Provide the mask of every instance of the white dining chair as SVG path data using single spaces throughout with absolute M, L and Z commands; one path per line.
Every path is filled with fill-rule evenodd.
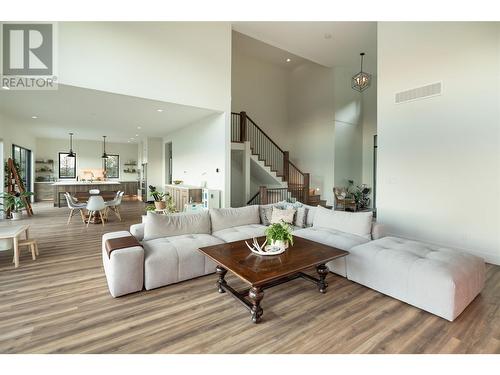
M 84 203 L 76 203 L 74 198 L 67 192 L 64 195 L 67 202 L 67 204 L 70 210 L 70 213 L 67 221 L 67 225 L 70 224 L 72 216 L 76 210 L 79 210 L 82 218 L 83 223 L 85 224 L 85 216 L 84 211 L 86 208 L 86 204 Z
M 94 195 L 98 195 L 100 194 L 100 190 L 98 189 L 90 189 L 89 192 L 89 194 Z
M 94 195 L 90 196 L 86 206 L 89 216 L 87 223 L 87 228 L 93 215 L 97 212 L 98 212 L 103 226 L 104 226 L 104 218 L 102 213 L 106 208 L 104 200 L 102 196 L 97 195 Z
M 105 215 L 107 219 L 108 215 L 109 210 L 113 211 L 120 221 L 122 221 L 120 211 L 120 207 L 124 193 L 123 191 L 118 191 L 115 197 L 112 201 L 105 202 L 106 207 L 106 211 Z

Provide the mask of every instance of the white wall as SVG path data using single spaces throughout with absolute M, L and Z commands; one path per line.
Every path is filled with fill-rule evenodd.
M 244 53 L 238 49 L 238 44 L 234 43 L 232 53 L 232 92 L 231 111 L 236 112 L 245 111 L 282 149 L 287 150 L 290 146 L 290 138 L 287 130 L 288 115 L 287 111 L 288 79 L 288 70 L 283 67 Z
M 102 154 L 102 141 L 73 139 L 73 149 L 77 156 L 77 174 L 81 176 L 83 169 L 103 169 Z M 51 159 L 55 162 L 54 166 L 55 170 L 54 176 L 58 179 L 58 156 L 59 152 L 68 152 L 69 148 L 69 139 L 36 138 L 36 150 L 37 148 L 36 158 L 41 159 Z M 137 181 L 137 174 L 124 173 L 123 170 L 127 168 L 124 164 L 131 160 L 137 162 L 138 145 L 131 143 L 110 143 L 106 142 L 106 152 L 109 154 L 118 154 L 120 157 L 120 168 L 119 181 Z
M 227 111 L 230 107 L 231 73 L 231 24 L 226 22 L 60 22 L 59 27 L 59 82 L 70 85 L 205 108 Z
M 32 162 L 36 157 L 37 149 L 35 136 L 30 132 L 25 130 L 24 124 L 3 115 L 0 115 L 0 124 L 2 124 L 0 128 L 0 139 L 3 139 L 3 154 L 4 162 L 10 157 L 12 157 L 12 145 L 14 144 L 23 147 L 32 151 Z M 33 191 L 34 185 L 34 168 L 32 168 L 32 175 L 31 177 L 32 185 L 29 190 Z M 2 174 L 3 172 L 3 163 L 2 165 Z M 21 131 L 18 129 L 24 129 Z
M 500 23 L 451 23 L 409 22 L 403 23 L 381 22 L 378 28 L 378 157 L 378 219 L 386 224 L 390 233 L 434 242 L 463 249 L 482 256 L 491 262 L 500 264 L 500 44 Z M 393 98 L 396 92 L 438 81 L 443 81 L 443 96 L 396 105 Z
M 320 188 L 319 193 L 328 203 L 333 204 L 334 166 L 334 96 L 333 92 L 334 82 L 334 74 L 333 69 L 326 68 L 314 63 L 305 63 L 291 70 L 289 80 L 288 101 L 289 134 L 293 137 L 293 145 L 290 151 L 290 159 L 305 173 L 310 173 L 311 178 L 310 183 L 311 188 Z
M 202 182 L 206 181 L 207 187 L 213 189 L 217 189 L 222 191 L 221 201 L 227 205 L 229 204 L 230 191 L 226 189 L 226 178 L 230 179 L 230 171 L 226 169 L 226 156 L 227 152 L 226 145 L 226 118 L 225 114 L 217 114 L 208 117 L 190 125 L 169 134 L 163 138 L 163 143 L 172 142 L 173 167 L 172 180 L 182 180 L 185 185 L 201 186 Z M 219 168 L 219 172 L 215 171 Z

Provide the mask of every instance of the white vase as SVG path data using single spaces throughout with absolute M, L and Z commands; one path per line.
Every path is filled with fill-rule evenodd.
M 271 243 L 272 246 L 278 246 L 276 247 L 287 249 L 289 245 L 288 242 L 289 241 L 277 240 L 272 240 Z
M 12 215 L 12 219 L 10 220 L 20 220 L 22 217 L 22 212 L 12 212 L 11 215 Z

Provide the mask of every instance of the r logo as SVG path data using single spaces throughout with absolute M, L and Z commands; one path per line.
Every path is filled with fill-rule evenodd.
M 19 76 L 45 76 L 53 74 L 53 24 L 3 24 L 2 34 L 3 54 L 3 62 L 2 60 L 3 69 L 2 74 L 6 76 L 18 75 Z

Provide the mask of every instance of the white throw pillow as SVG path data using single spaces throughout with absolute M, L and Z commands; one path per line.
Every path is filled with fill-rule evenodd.
M 219 231 L 228 228 L 245 225 L 254 224 L 260 224 L 259 206 L 256 205 L 237 208 L 230 208 L 210 209 L 210 215 L 212 227 L 212 232 Z
M 354 212 L 336 211 L 324 208 L 325 207 L 318 206 L 314 217 L 313 228 L 326 228 L 333 229 L 360 236 L 371 240 L 371 232 L 373 212 Z
M 145 241 L 157 238 L 168 237 L 189 234 L 210 234 L 210 218 L 208 210 L 196 213 L 183 213 L 166 215 L 153 213 L 148 213 L 144 221 L 144 239 Z
M 271 224 L 281 223 L 282 221 L 289 224 L 293 224 L 294 220 L 294 217 L 296 210 L 292 208 L 286 209 L 280 209 L 276 207 L 273 207 L 272 212 L 271 220 Z
M 303 203 L 303 207 L 307 208 L 306 227 L 312 227 L 313 225 L 315 215 L 317 207 L 304 204 Z

